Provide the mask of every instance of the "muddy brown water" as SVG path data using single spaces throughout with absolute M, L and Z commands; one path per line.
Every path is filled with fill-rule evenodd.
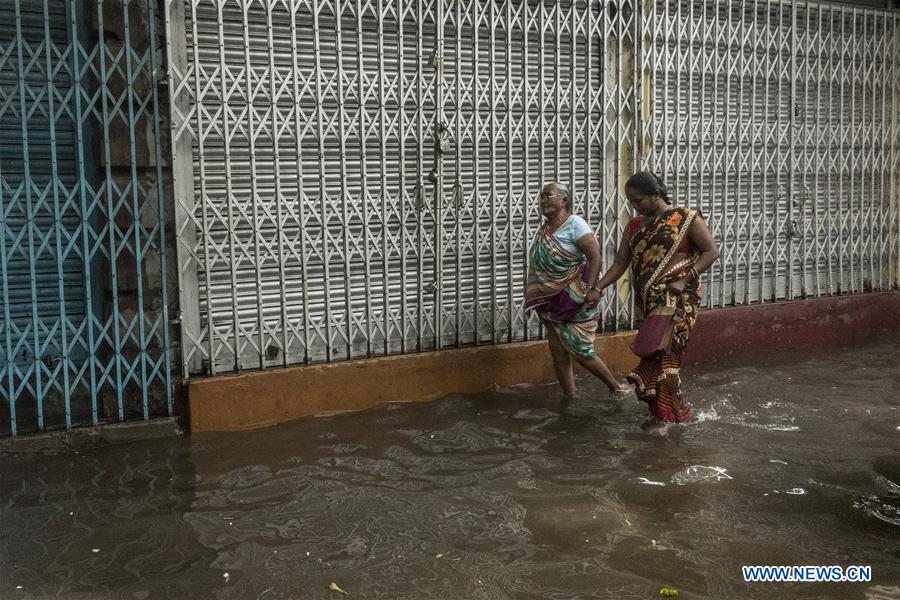
M 760 355 L 751 363 L 725 360 L 685 369 L 685 391 L 694 405 L 695 419 L 658 439 L 638 430 L 646 409 L 633 398 L 613 399 L 591 379 L 579 378 L 580 398 L 562 409 L 557 386 L 525 386 L 419 404 L 396 404 L 362 413 L 305 419 L 255 432 L 199 435 L 75 451 L 0 456 L 0 598 L 185 599 L 456 598 L 659 598 L 661 587 L 678 589 L 680 598 L 899 598 L 900 582 L 900 340 L 883 340 L 869 345 L 826 352 Z M 870 583 L 743 583 L 741 565 L 871 565 Z

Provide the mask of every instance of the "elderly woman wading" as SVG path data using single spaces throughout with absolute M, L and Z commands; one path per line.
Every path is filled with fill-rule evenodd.
M 643 427 L 650 432 L 663 432 L 667 423 L 685 421 L 691 413 L 682 396 L 680 372 L 681 358 L 696 320 L 701 294 L 699 275 L 717 260 L 719 253 L 711 234 L 698 211 L 684 207 L 672 207 L 666 186 L 655 174 L 646 171 L 637 173 L 626 182 L 625 194 L 638 215 L 627 224 L 614 262 L 597 284 L 601 290 L 619 279 L 630 265 L 635 296 L 635 307 L 641 320 L 663 306 L 671 316 L 671 336 L 670 347 L 642 360 L 626 378 L 635 385 L 638 398 L 648 403 L 651 418 Z
M 557 377 L 567 400 L 575 394 L 575 382 L 572 362 L 573 358 L 604 382 L 612 392 L 624 392 L 627 388 L 618 382 L 595 352 L 594 339 L 600 312 L 600 291 L 596 285 L 601 266 L 600 249 L 591 229 L 581 217 L 572 214 L 571 196 L 567 188 L 560 183 L 552 182 L 544 186 L 540 195 L 540 207 L 545 220 L 532 243 L 529 253 L 530 264 L 525 299 L 525 312 L 536 311 L 547 327 L 549 344 Z

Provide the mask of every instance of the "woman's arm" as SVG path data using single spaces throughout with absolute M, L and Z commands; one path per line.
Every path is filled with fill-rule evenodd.
M 598 243 L 594 235 L 592 234 L 586 234 L 574 241 L 575 246 L 585 255 L 588 261 L 588 291 L 586 295 L 586 304 L 593 306 L 599 301 L 600 293 L 595 285 L 600 271 L 602 259 Z
M 694 268 L 698 275 L 705 271 L 719 258 L 720 254 L 710 231 L 700 215 L 698 214 L 692 222 L 688 232 L 689 237 L 694 246 L 700 251 L 700 255 L 694 265 Z
M 619 279 L 624 274 L 627 269 L 631 259 L 630 242 L 630 235 L 625 231 L 622 236 L 621 242 L 614 260 L 612 264 L 605 274 L 600 279 L 595 287 L 601 291 Z
M 688 236 L 691 242 L 700 252 L 698 259 L 694 263 L 693 268 L 697 277 L 706 270 L 718 259 L 720 255 L 714 240 L 707 226 L 700 215 L 698 214 L 692 222 L 688 231 Z M 689 276 L 670 283 L 669 287 L 679 291 L 684 289 L 685 285 L 693 278 Z

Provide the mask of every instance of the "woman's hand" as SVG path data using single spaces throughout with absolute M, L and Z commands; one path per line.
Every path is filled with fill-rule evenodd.
M 686 278 L 683 278 L 673 281 L 668 284 L 668 289 L 672 291 L 677 293 L 681 293 L 684 289 L 689 280 Z
M 602 294 L 601 292 L 597 290 L 592 288 L 586 293 L 585 298 L 585 305 L 589 307 L 593 307 L 597 305 Z

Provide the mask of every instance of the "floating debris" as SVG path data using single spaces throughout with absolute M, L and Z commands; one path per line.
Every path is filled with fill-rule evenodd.
M 349 595 L 347 591 L 342 590 L 336 583 L 332 582 L 330 584 L 328 589 L 345 595 Z

